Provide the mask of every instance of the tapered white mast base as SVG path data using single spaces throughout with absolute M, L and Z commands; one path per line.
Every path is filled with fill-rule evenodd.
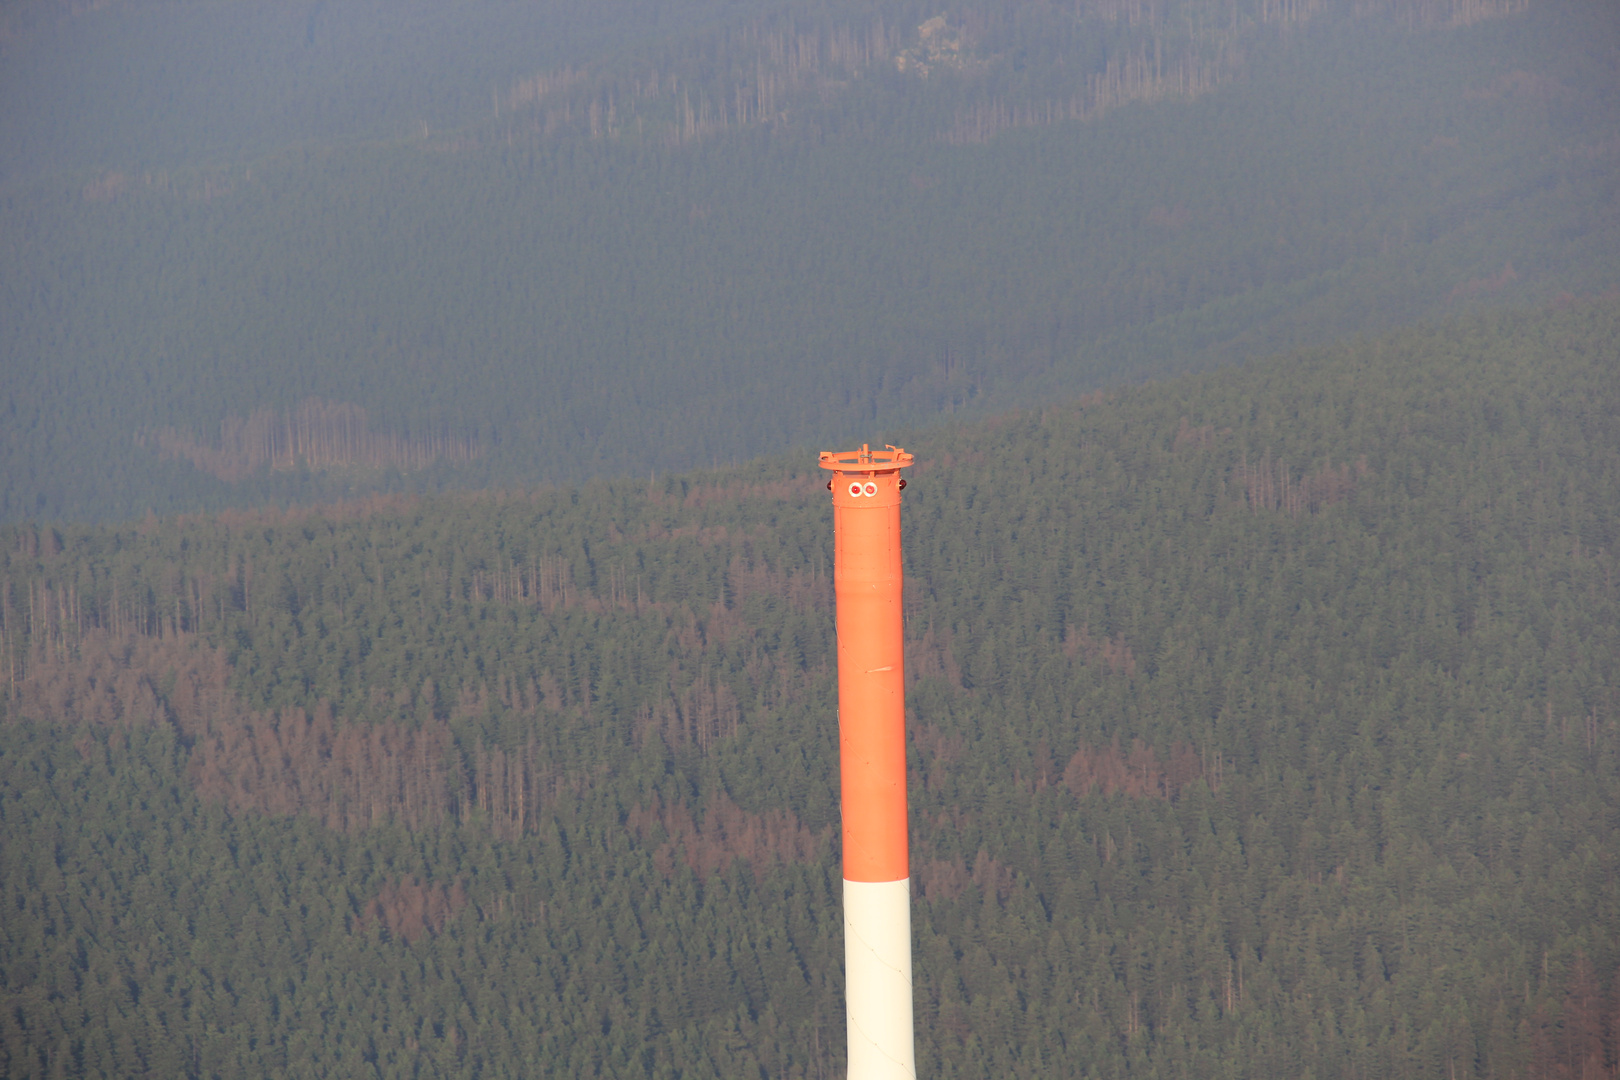
M 908 879 L 879 883 L 844 881 L 844 892 L 849 1080 L 915 1080 L 911 957 L 910 894 Z

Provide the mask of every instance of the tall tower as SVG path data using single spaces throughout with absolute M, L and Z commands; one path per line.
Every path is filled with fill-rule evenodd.
M 894 446 L 875 452 L 864 443 L 858 451 L 820 453 L 820 467 L 829 470 L 834 512 L 842 830 L 846 959 L 846 1009 L 850 1080 L 911 1080 L 915 1077 L 904 707 L 903 622 L 900 512 L 903 468 L 914 464 L 913 456 Z

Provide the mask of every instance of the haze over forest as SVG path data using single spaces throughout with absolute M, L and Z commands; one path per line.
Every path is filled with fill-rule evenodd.
M 36 0 L 0 15 L 0 353 L 5 363 L 0 519 L 104 519 L 392 490 L 524 485 L 678 469 L 896 432 L 952 414 L 975 415 L 1504 303 L 1531 304 L 1616 287 L 1619 119 L 1613 10 L 1572 0 L 1090 0 L 1074 3 L 568 2 L 114 2 L 74 5 Z
M 813 450 L 889 440 L 917 453 L 905 500 L 907 721 L 919 1077 L 1618 1080 L 1620 1041 L 1620 12 L 1578 0 L 591 0 L 17 0 L 0 19 L 0 1076 L 837 1078 L 845 1072 L 831 517 Z

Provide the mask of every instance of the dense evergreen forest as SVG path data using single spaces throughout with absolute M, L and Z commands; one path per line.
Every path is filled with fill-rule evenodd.
M 880 0 L 327 1 L 254 5 L 227 0 L 114 0 L 84 5 L 28 0 L 0 14 L 0 521 L 89 520 L 460 488 L 510 488 L 708 466 L 954 415 L 973 416 L 1496 305 L 1600 293 L 1619 284 L 1620 15 L 1584 0 Z
M 909 710 L 920 1074 L 930 1077 L 1603 1078 L 1620 1073 L 1620 350 L 1620 302 L 1606 300 L 1494 314 L 908 434 L 920 461 L 906 494 Z M 707 471 L 482 494 L 378 495 L 317 507 L 0 530 L 0 1072 L 7 1076 L 460 1076 L 837 1077 L 843 1052 L 829 505 L 809 455 Z

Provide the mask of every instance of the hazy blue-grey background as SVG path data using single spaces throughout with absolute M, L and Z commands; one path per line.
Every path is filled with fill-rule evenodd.
M 1615 189 L 1620 164 L 1616 16 L 1607 6 L 1551 0 L 1086 3 L 518 2 L 126 0 L 93 5 L 18 4 L 0 22 L 0 409 L 0 517 L 95 518 L 442 485 L 520 485 L 735 460 L 773 449 L 873 436 L 947 415 L 1053 398 L 1499 303 L 1535 303 L 1620 285 Z

